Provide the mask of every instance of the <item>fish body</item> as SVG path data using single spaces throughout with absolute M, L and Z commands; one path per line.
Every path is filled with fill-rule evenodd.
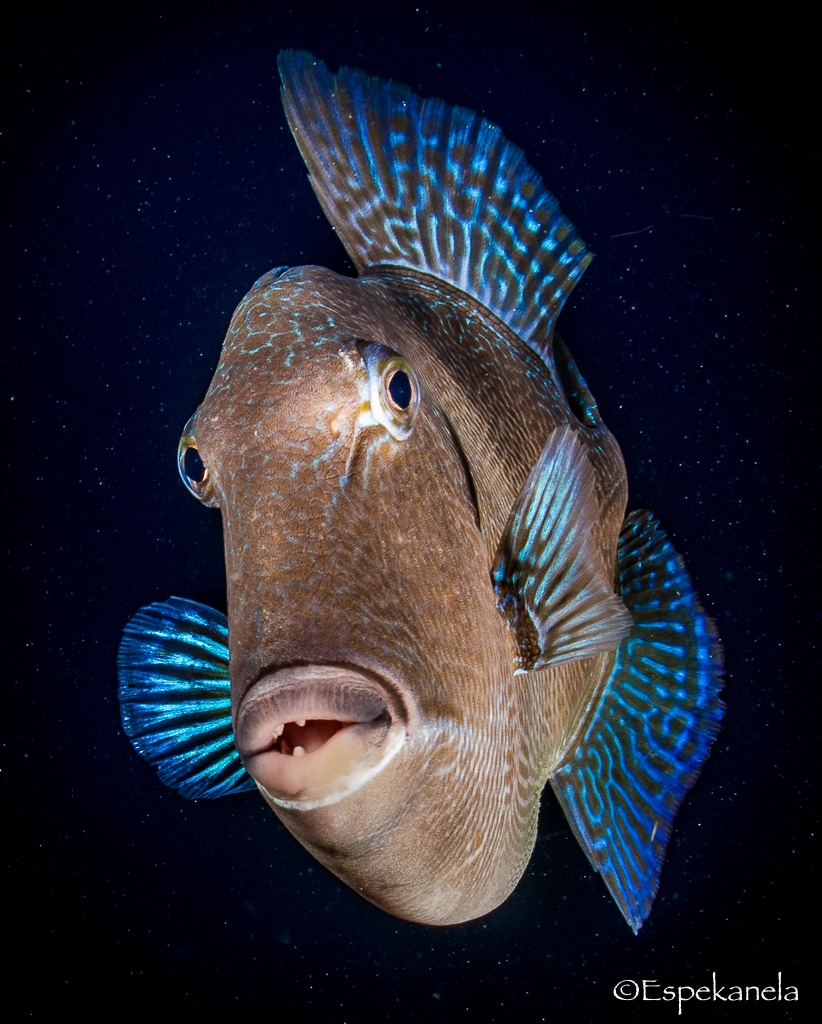
M 228 617 L 180 598 L 145 608 L 128 625 L 118 660 L 124 725 L 135 746 L 185 796 L 218 796 L 254 785 L 284 824 L 317 859 L 371 901 L 397 916 L 440 925 L 472 919 L 494 909 L 514 888 L 532 854 L 541 792 L 549 780 L 584 849 L 635 930 L 649 913 L 673 815 L 708 753 L 720 719 L 718 643 L 677 555 L 646 512 L 626 517 L 627 482 L 621 453 L 554 325 L 562 303 L 591 257 L 518 149 L 476 115 L 344 68 L 335 77 L 306 53 L 281 54 L 284 106 L 319 199 L 360 273 L 352 279 L 318 267 L 278 268 L 257 281 L 232 318 L 211 387 L 183 433 L 179 453 L 182 478 L 199 499 L 222 510 L 225 543 Z

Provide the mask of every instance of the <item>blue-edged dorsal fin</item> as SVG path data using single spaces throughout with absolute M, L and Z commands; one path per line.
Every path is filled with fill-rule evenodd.
M 235 746 L 232 727 L 226 617 L 208 606 L 173 596 L 164 602 L 144 607 L 126 625 L 118 654 L 119 698 L 124 729 L 138 753 L 156 768 L 163 782 L 189 799 L 214 798 L 256 788 L 245 770 Z
M 594 475 L 587 452 L 570 424 L 555 428 L 516 501 L 499 546 L 491 574 L 499 608 L 506 617 L 518 645 L 517 671 L 529 671 L 614 650 L 631 629 L 631 619 L 598 561 L 592 531 L 599 515 Z
M 693 785 L 714 741 L 724 709 L 720 699 L 722 656 L 715 628 L 701 606 L 683 564 L 666 535 L 646 511 L 628 516 L 619 539 L 621 595 L 633 618 L 632 634 L 620 644 L 613 671 L 582 733 L 551 777 L 551 784 L 582 847 L 635 933 L 650 913 L 673 820 L 687 791 Z
M 473 296 L 498 316 L 537 351 L 546 356 L 552 329 L 563 303 L 592 257 L 518 147 L 507 141 L 497 127 L 471 111 L 436 99 L 420 99 L 405 86 L 344 67 L 333 77 L 323 63 L 303 51 L 283 51 L 279 56 L 283 103 L 291 130 L 310 172 L 310 181 L 327 217 L 336 230 L 359 272 L 380 264 L 408 267 L 438 276 Z

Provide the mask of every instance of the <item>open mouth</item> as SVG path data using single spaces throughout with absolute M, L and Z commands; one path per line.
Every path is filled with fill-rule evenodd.
M 395 689 L 356 670 L 336 666 L 312 665 L 279 669 L 265 675 L 249 690 L 239 705 L 234 739 L 247 770 L 272 801 L 281 806 L 306 809 L 334 802 L 357 789 L 385 767 L 405 740 L 410 719 L 405 702 Z
M 284 755 L 297 757 L 321 748 L 332 736 L 342 729 L 347 727 L 352 723 L 336 720 L 314 719 L 309 720 L 304 719 L 294 722 L 276 723 L 273 732 L 275 738 L 272 749 Z

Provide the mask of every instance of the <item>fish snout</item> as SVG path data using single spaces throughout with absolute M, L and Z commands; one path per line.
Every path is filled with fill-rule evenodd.
M 262 676 L 249 690 L 239 705 L 234 739 L 248 773 L 276 806 L 299 810 L 307 810 L 332 804 L 354 792 L 384 769 L 404 745 L 412 729 L 414 714 L 407 698 L 398 687 L 346 666 L 310 665 L 277 669 Z

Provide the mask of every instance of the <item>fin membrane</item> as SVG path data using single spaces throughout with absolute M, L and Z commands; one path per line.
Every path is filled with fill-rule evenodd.
M 434 99 L 420 99 L 405 86 L 344 67 L 333 77 L 324 64 L 303 51 L 283 51 L 279 57 L 283 103 L 291 129 L 310 174 L 311 183 L 327 217 L 339 235 L 359 272 L 380 263 L 407 267 L 439 276 L 479 300 L 544 357 L 550 332 L 564 302 L 592 257 L 518 147 L 507 141 L 497 127 L 471 111 Z
M 622 598 L 635 621 L 630 636 L 620 644 L 614 669 L 583 736 L 550 780 L 577 838 L 634 931 L 638 930 L 649 914 L 674 817 L 688 789 L 693 785 L 714 741 L 724 709 L 719 697 L 722 651 L 712 622 L 702 609 L 680 557 L 647 511 L 629 515 L 620 536 L 619 561 Z
M 515 503 L 492 568 L 492 579 L 499 607 L 516 638 L 519 655 L 515 670 L 529 671 L 614 650 L 631 629 L 631 618 L 602 571 L 593 545 L 592 531 L 598 512 L 593 471 L 586 450 L 570 425 L 555 428 Z
M 156 768 L 163 782 L 189 799 L 214 798 L 256 788 L 244 767 L 235 746 L 231 717 L 227 620 L 224 615 L 204 605 L 173 596 L 168 601 L 144 607 L 127 623 L 118 653 L 119 696 L 124 729 L 138 753 Z

